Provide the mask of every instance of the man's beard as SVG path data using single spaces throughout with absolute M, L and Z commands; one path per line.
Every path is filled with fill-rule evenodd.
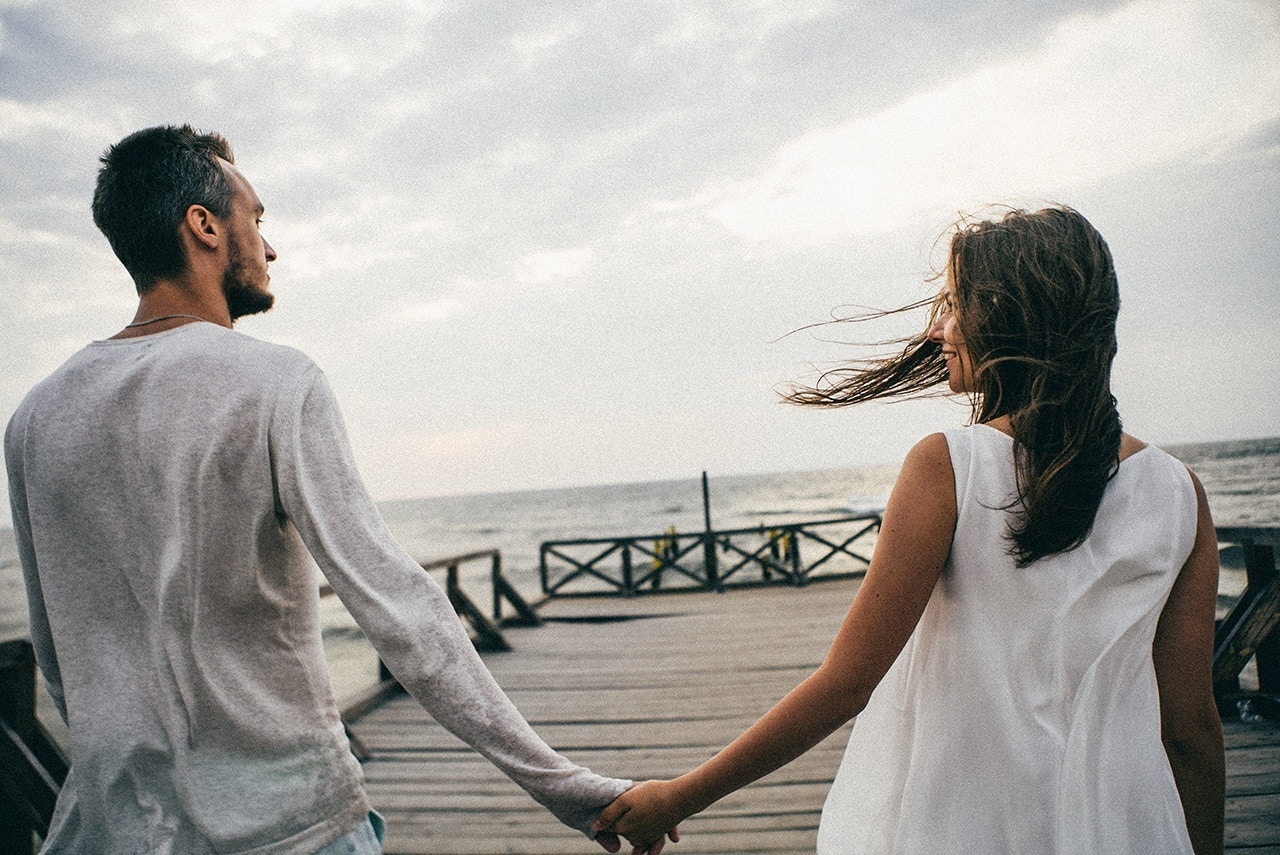
M 228 264 L 223 276 L 222 289 L 227 305 L 230 318 L 233 322 L 240 317 L 266 312 L 274 305 L 274 295 L 264 289 L 259 289 L 245 282 L 244 274 L 244 256 L 238 241 L 232 239 L 228 246 Z

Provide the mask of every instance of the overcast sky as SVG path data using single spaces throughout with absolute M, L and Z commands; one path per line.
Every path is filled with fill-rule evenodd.
M 459 493 L 896 462 L 923 433 L 963 422 L 967 408 L 944 400 L 820 412 L 779 405 L 775 388 L 852 353 L 841 341 L 895 331 L 829 328 L 786 335 L 850 305 L 893 307 L 925 296 L 940 234 L 958 214 L 990 203 L 1059 201 L 1080 209 L 1111 242 L 1124 300 L 1114 386 L 1128 430 L 1162 444 L 1280 434 L 1276 321 L 1280 310 L 1280 5 L 1271 0 L 1014 3 L 631 0 L 627 2 L 180 2 L 172 0 L 0 0 L 0 419 L 7 421 L 25 391 L 87 341 L 113 335 L 134 313 L 133 285 L 92 223 L 89 206 L 99 153 L 135 128 L 182 121 L 226 135 L 267 208 L 263 231 L 280 255 L 273 267 L 274 311 L 237 324 L 245 333 L 302 348 L 324 368 L 342 404 L 360 467 L 377 499 Z

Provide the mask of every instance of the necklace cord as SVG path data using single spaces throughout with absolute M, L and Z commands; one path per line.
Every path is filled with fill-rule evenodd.
M 184 318 L 212 323 L 206 319 L 198 316 L 187 314 L 174 314 L 157 317 L 143 321 L 134 322 L 125 325 L 125 329 L 135 328 L 173 319 Z

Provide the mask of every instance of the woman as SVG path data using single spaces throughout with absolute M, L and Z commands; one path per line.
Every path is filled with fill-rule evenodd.
M 931 325 L 896 357 L 837 371 L 818 387 L 791 393 L 794 402 L 832 407 L 922 393 L 943 381 L 972 400 L 974 425 L 927 436 L 909 452 L 887 505 L 873 561 L 829 652 L 820 668 L 721 753 L 679 779 L 639 784 L 605 810 L 599 823 L 644 849 L 679 821 L 790 761 L 858 715 L 846 754 L 822 813 L 818 853 L 1210 853 L 1223 851 L 1223 773 L 1222 732 L 1212 696 L 1211 665 L 1218 568 L 1215 532 L 1202 488 L 1192 473 L 1163 452 L 1123 432 L 1109 385 L 1119 299 L 1111 254 L 1099 233 L 1073 209 L 1053 208 L 960 225 L 952 237 L 944 289 L 933 302 Z

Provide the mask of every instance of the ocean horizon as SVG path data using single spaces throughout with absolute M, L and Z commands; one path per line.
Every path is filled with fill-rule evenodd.
M 417 561 L 426 562 L 482 550 L 500 550 L 506 577 L 526 598 L 539 599 L 538 558 L 540 545 L 545 541 L 603 537 L 659 537 L 673 529 L 684 534 L 704 530 L 701 472 L 688 478 L 653 481 L 440 496 L 379 502 L 378 507 L 397 540 Z M 899 464 L 708 477 L 712 526 L 721 530 L 813 521 L 882 508 L 899 470 Z M 1203 482 L 1217 526 L 1280 527 L 1280 437 L 1168 446 L 1166 450 L 1191 466 Z M 326 645 L 330 651 L 337 696 L 342 697 L 366 685 L 377 664 L 361 632 L 335 597 L 323 604 Z M 11 528 L 0 528 L 0 640 L 27 636 L 25 596 Z M 1244 573 L 1225 552 L 1220 594 L 1236 597 L 1244 587 Z M 462 567 L 464 585 L 475 585 L 474 600 L 487 602 L 487 561 Z

